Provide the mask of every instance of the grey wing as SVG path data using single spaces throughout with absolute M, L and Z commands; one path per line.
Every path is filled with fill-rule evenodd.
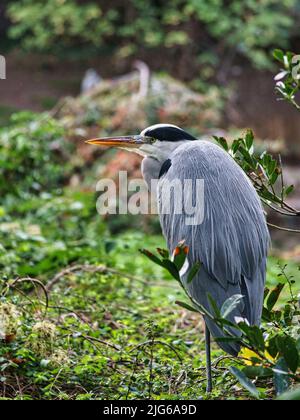
M 261 203 L 253 186 L 242 170 L 227 153 L 213 143 L 202 141 L 196 141 L 179 147 L 171 156 L 172 164 L 166 174 L 158 182 L 158 203 L 162 229 L 171 253 L 180 241 L 185 240 L 190 249 L 188 260 L 190 269 L 197 261 L 202 263 L 201 269 L 192 283 L 187 286 L 195 299 L 210 310 L 207 293 L 211 295 L 220 308 L 225 300 L 235 294 L 241 294 L 245 297 L 239 307 L 230 315 L 231 321 L 238 317 L 247 318 L 251 324 L 259 324 L 261 318 L 267 254 L 269 245 L 269 235 Z M 236 354 L 239 348 L 233 344 L 223 343 L 219 345 L 229 353 Z M 221 332 L 211 321 L 207 320 L 209 329 L 214 336 L 221 336 Z M 190 211 L 193 207 L 198 216 L 191 217 Z M 182 279 L 186 282 L 187 270 L 182 273 Z M 166 192 L 174 185 L 171 195 Z M 179 190 L 181 184 L 183 195 Z M 203 180 L 198 185 L 197 180 Z

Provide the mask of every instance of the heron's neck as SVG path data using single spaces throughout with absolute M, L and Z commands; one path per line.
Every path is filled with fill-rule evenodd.
M 145 180 L 150 190 L 151 181 L 158 179 L 161 168 L 163 164 L 167 159 L 171 159 L 172 153 L 180 146 L 187 141 L 179 141 L 177 142 L 159 142 L 152 145 L 150 143 L 144 146 L 139 150 L 143 153 L 144 159 L 142 163 L 142 173 Z
M 160 165 L 161 166 L 166 160 L 170 158 L 172 154 L 178 147 L 187 142 L 186 140 L 182 141 L 178 141 L 174 142 L 168 141 L 159 141 L 153 144 L 146 144 L 140 148 L 140 151 L 143 156 L 157 161 Z

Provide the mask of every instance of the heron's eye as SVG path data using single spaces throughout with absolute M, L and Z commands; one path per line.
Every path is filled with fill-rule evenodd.
M 159 140 L 153 137 L 147 136 L 147 143 L 149 144 L 153 144 L 157 142 Z

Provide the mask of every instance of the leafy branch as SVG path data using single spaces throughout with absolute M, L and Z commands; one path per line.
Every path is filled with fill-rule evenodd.
M 284 180 L 281 158 L 275 159 L 270 154 L 265 151 L 260 155 L 256 153 L 254 146 L 254 136 L 252 130 L 247 130 L 245 135 L 234 140 L 231 145 L 228 142 L 224 137 L 213 137 L 217 142 L 226 152 L 230 154 L 237 163 L 244 171 L 250 179 L 252 183 L 263 203 L 271 209 L 285 216 L 300 216 L 300 210 L 294 208 L 286 201 L 287 197 L 294 191 L 294 185 L 285 185 Z M 300 230 L 289 229 L 289 231 L 300 233 Z M 283 227 L 273 225 L 274 227 L 285 230 Z
M 300 89 L 300 75 L 299 71 L 300 67 L 300 56 L 295 54 L 291 52 L 284 52 L 280 49 L 276 49 L 273 53 L 274 58 L 279 61 L 282 66 L 279 73 L 275 77 L 276 84 L 275 89 L 278 94 L 282 97 L 281 99 L 286 101 L 290 103 L 298 110 L 300 110 L 300 106 L 296 99 L 296 95 Z

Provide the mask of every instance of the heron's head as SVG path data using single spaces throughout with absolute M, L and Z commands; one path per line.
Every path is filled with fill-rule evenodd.
M 89 144 L 100 146 L 115 147 L 127 150 L 141 155 L 145 157 L 152 158 L 161 162 L 164 162 L 176 148 L 185 142 L 196 140 L 196 138 L 179 127 L 171 124 L 157 124 L 146 128 L 139 135 L 99 138 L 86 141 Z

